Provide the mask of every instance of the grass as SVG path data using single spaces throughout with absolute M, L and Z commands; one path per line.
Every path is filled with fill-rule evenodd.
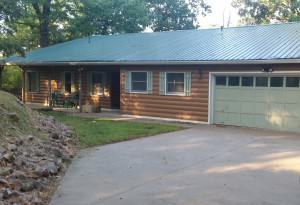
M 34 127 L 29 110 L 18 101 L 16 97 L 11 94 L 8 93 L 0 90 L 0 143 L 2 137 L 13 136 L 19 136 L 27 134 L 32 134 L 34 130 Z
M 183 127 L 172 125 L 145 123 L 125 121 L 115 121 L 107 119 L 99 118 L 88 118 L 76 116 L 72 116 L 65 114 L 61 112 L 56 112 L 53 111 L 49 112 L 44 112 L 45 114 L 54 116 L 58 120 L 72 127 L 79 138 L 80 143 L 84 147 L 89 147 L 97 145 L 103 145 L 137 138 L 175 131 L 183 129 Z

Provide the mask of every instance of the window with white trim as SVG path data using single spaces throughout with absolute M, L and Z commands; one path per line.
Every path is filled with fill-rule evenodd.
M 38 72 L 29 71 L 28 73 L 27 71 L 27 91 L 30 92 L 38 92 L 39 90 L 39 76 Z
M 144 93 L 142 92 L 147 92 L 148 88 L 147 89 L 148 82 L 147 84 L 148 76 L 148 72 L 131 72 L 131 92 L 138 92 Z
M 169 94 L 184 94 L 185 86 L 185 74 L 183 73 L 166 73 L 166 93 Z

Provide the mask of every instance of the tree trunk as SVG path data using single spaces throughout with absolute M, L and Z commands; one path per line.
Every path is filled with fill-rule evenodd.
M 39 42 L 41 47 L 47 47 L 49 44 L 49 32 L 50 16 L 50 12 L 51 0 L 45 0 L 45 1 L 42 6 L 42 9 L 40 9 L 39 3 L 36 1 L 33 2 L 32 5 L 38 17 L 39 21 L 39 33 L 40 31 Z
M 47 47 L 49 44 L 49 25 L 50 19 L 49 21 L 50 13 L 50 6 L 51 0 L 46 0 L 43 6 L 43 10 L 41 15 L 40 24 L 40 46 L 43 47 Z

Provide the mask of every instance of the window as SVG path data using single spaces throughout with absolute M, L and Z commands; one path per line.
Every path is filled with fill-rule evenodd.
M 299 77 L 286 77 L 286 87 L 299 87 Z
M 256 87 L 268 87 L 268 77 L 256 77 Z
M 65 89 L 64 91 L 68 93 L 71 93 L 72 89 L 72 76 L 71 72 L 65 72 L 64 75 L 64 85 L 65 83 L 64 87 Z
M 147 92 L 147 72 L 131 72 L 131 92 Z
M 248 87 L 252 87 L 253 85 L 253 77 L 242 77 L 242 86 Z
M 226 86 L 227 77 L 225 76 L 217 76 L 216 79 L 216 85 L 219 86 Z
M 39 89 L 39 76 L 37 72 L 29 72 L 27 73 L 28 81 L 28 91 L 31 92 L 37 92 Z
M 167 73 L 166 76 L 166 89 L 167 93 L 172 94 L 179 94 L 184 93 L 184 89 L 185 77 L 184 73 Z
M 270 80 L 270 87 L 283 87 L 283 77 L 271 77 Z
M 233 77 L 229 77 L 228 80 L 228 85 L 231 86 L 239 86 L 240 84 L 240 77 L 232 76 Z
M 104 74 L 99 72 L 93 72 L 91 76 L 92 90 L 92 94 L 95 95 L 102 95 L 104 92 Z

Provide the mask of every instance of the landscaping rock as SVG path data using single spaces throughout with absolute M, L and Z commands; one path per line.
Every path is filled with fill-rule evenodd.
M 39 176 L 48 177 L 50 175 L 55 175 L 57 174 L 59 169 L 58 166 L 54 165 L 56 164 L 52 162 L 47 162 L 46 164 L 38 169 L 37 172 Z
M 59 139 L 59 134 L 55 132 L 49 134 L 50 138 L 55 139 Z
M 33 115 L 34 124 L 43 135 L 42 137 L 32 135 L 10 136 L 3 139 L 0 146 L 0 205 L 10 205 L 14 204 L 27 205 L 42 205 L 47 204 L 49 188 L 53 185 L 53 181 L 60 179 L 70 160 L 75 155 L 75 144 L 72 132 L 69 127 L 60 124 L 51 117 L 44 116 L 34 112 Z
M 1 193 L 3 194 L 2 198 L 4 199 L 8 199 L 12 197 L 16 197 L 19 196 L 19 193 L 16 191 L 9 189 L 3 189 L 5 190 Z
M 24 182 L 22 185 L 20 189 L 20 191 L 25 192 L 31 191 L 38 188 L 38 183 L 34 181 L 26 181 L 28 182 Z
M 14 158 L 13 154 L 11 153 L 7 153 L 3 155 L 3 159 L 8 162 L 10 163 L 13 162 Z
M 8 180 L 7 182 L 5 179 L 0 179 L 0 188 L 4 188 L 2 187 L 8 188 L 9 186 Z
M 27 138 L 28 141 L 32 141 L 34 138 L 32 135 L 28 135 Z
M 17 150 L 17 146 L 14 144 L 8 144 L 7 149 L 8 147 L 8 150 L 13 152 Z
M 0 166 L 0 176 L 6 176 L 12 173 L 13 171 L 13 169 L 8 167 L 6 168 L 7 167 L 1 168 Z

